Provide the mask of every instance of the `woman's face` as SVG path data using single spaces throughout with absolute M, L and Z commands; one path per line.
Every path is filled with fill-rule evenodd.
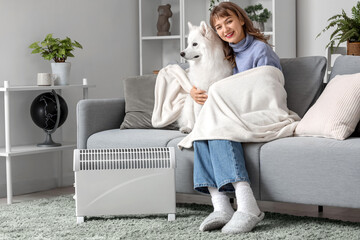
M 230 16 L 222 17 L 215 18 L 214 25 L 216 31 L 220 38 L 225 41 L 231 43 L 235 43 L 235 44 L 239 42 L 243 39 L 245 38 L 245 33 L 243 29 L 244 21 L 240 20 L 234 13 L 230 12 L 229 11 Z

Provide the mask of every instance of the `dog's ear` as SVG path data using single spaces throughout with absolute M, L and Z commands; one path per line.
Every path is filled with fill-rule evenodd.
M 189 32 L 192 28 L 193 30 L 193 26 L 191 22 L 188 22 L 188 24 Z
M 206 23 L 205 21 L 201 21 L 200 26 L 200 30 L 202 35 L 206 37 L 210 33 L 211 29 Z

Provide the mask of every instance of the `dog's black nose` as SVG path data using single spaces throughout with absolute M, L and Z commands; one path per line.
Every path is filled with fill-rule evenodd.
M 181 57 L 185 57 L 185 52 L 180 52 Z

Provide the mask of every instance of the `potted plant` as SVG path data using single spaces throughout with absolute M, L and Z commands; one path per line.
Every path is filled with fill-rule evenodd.
M 336 42 L 338 42 L 336 46 L 337 47 L 342 43 L 347 42 L 347 55 L 353 55 L 360 56 L 360 1 L 358 1 L 356 6 L 352 7 L 352 17 L 347 16 L 347 15 L 343 9 L 341 14 L 334 15 L 327 20 L 330 22 L 316 37 L 317 38 L 324 32 L 333 27 L 335 28 L 334 32 L 330 35 L 330 41 L 325 48 L 330 47 L 332 52 Z
M 210 13 L 215 6 L 217 1 L 218 4 L 219 2 L 219 0 L 210 0 L 209 11 L 210 11 Z
M 82 45 L 76 41 L 72 41 L 69 37 L 64 38 L 66 39 L 53 38 L 52 34 L 48 34 L 43 41 L 39 45 L 39 42 L 35 42 L 30 45 L 29 48 L 33 49 L 32 54 L 40 53 L 43 58 L 50 61 L 54 59 L 54 63 L 51 63 L 52 73 L 57 75 L 55 82 L 56 85 L 67 85 L 69 82 L 71 63 L 66 61 L 68 57 L 74 57 L 72 52 L 75 48 L 81 48 L 82 50 Z
M 254 27 L 258 28 L 259 30 L 263 32 L 264 30 L 264 23 L 270 18 L 271 14 L 271 13 L 267 8 L 263 8 L 262 4 L 260 3 L 255 5 L 250 5 L 244 9 L 248 15 L 251 20 L 253 21 L 254 25 Z

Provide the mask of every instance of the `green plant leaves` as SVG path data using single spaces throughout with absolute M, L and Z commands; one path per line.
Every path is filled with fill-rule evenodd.
M 265 23 L 270 17 L 271 16 L 271 12 L 266 8 L 264 9 L 261 3 L 258 4 L 249 6 L 244 9 L 248 15 L 250 19 L 251 20 L 253 21 Z M 264 10 L 261 12 L 259 11 Z
M 76 48 L 77 47 L 81 49 L 83 48 L 81 44 L 76 41 L 75 40 L 73 44 Z
M 39 48 L 34 49 L 31 53 L 33 54 L 42 52 L 41 51 L 41 49 Z
M 62 50 L 61 48 L 58 52 L 59 56 L 60 54 L 61 56 L 66 54 L 66 50 L 62 48 Z
M 39 42 L 35 42 L 30 45 L 29 48 L 34 49 L 31 53 L 33 54 L 38 53 L 40 53 L 42 57 L 46 60 L 53 60 L 56 62 L 65 62 L 68 56 L 69 57 L 75 57 L 72 53 L 72 51 L 76 49 L 74 48 L 78 48 L 82 49 L 83 48 L 81 44 L 76 41 L 72 42 L 70 38 L 66 37 L 65 39 L 53 38 L 53 34 L 47 34 L 45 38 L 41 43 L 39 46 Z
M 211 12 L 213 8 L 214 8 L 216 4 L 215 1 L 219 3 L 219 0 L 210 0 L 209 11 Z
M 330 41 L 325 48 L 330 47 L 332 51 L 337 41 L 337 47 L 342 43 L 347 41 L 356 42 L 360 42 L 360 1 L 358 1 L 356 5 L 352 9 L 352 17 L 350 18 L 343 9 L 341 14 L 334 15 L 328 19 L 329 24 L 315 37 L 317 38 L 324 32 L 334 27 L 336 28 L 330 37 Z
M 38 43 L 40 42 L 36 42 L 32 43 L 29 47 L 30 48 L 38 48 L 39 47 Z
M 53 39 L 52 36 L 54 34 L 47 34 L 47 37 L 46 35 L 45 40 L 52 39 Z

